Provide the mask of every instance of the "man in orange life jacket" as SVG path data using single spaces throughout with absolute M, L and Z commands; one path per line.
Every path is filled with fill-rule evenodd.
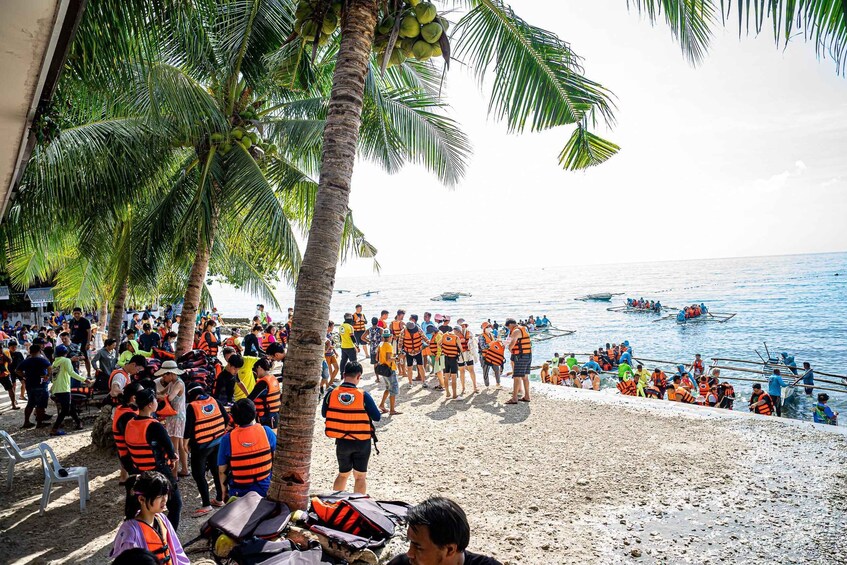
M 354 493 L 367 494 L 367 469 L 371 451 L 371 440 L 375 438 L 372 423 L 381 420 L 381 412 L 368 392 L 357 389 L 363 371 L 360 363 L 352 362 L 345 367 L 342 383 L 337 387 L 332 388 L 324 397 L 321 413 L 326 420 L 326 436 L 336 439 L 336 454 L 339 470 L 333 486 L 334 491 L 346 490 L 347 481 L 352 470 L 354 477 Z
M 278 426 L 280 405 L 281 405 L 281 391 L 279 382 L 275 375 L 271 373 L 272 363 L 268 358 L 264 358 L 255 363 L 256 377 L 255 385 L 248 398 L 253 401 L 256 407 L 258 421 L 262 424 L 274 429 Z
M 365 336 L 367 332 L 367 318 L 362 312 L 362 305 L 358 303 L 355 307 L 355 311 L 353 314 L 353 319 L 354 339 L 357 344 L 361 346 L 366 357 L 369 357 L 368 343 Z
M 230 495 L 242 496 L 251 491 L 266 497 L 270 484 L 273 455 L 276 445 L 276 435 L 273 430 L 255 422 L 256 410 L 254 403 L 249 399 L 243 399 L 236 402 L 231 409 L 232 418 L 236 426 L 232 431 L 224 435 L 221 439 L 218 452 L 218 465 L 220 479 L 224 489 L 222 500 L 226 500 Z
M 168 518 L 176 531 L 178 528 L 182 506 L 182 498 L 176 482 L 175 472 L 179 459 L 166 429 L 156 420 L 150 416 L 158 407 L 154 390 L 144 389 L 135 393 L 135 402 L 139 414 L 128 422 L 125 429 L 125 441 L 134 468 L 131 472 L 157 471 L 163 474 L 171 484 L 171 494 L 167 500 Z
M 108 381 L 109 395 L 113 405 L 118 405 L 122 392 L 125 387 L 131 380 L 135 380 L 135 376 L 146 367 L 146 359 L 141 355 L 133 355 L 130 359 L 123 367 L 115 369 L 111 374 Z
M 506 320 L 505 325 L 510 333 L 506 346 L 511 353 L 511 357 L 513 364 L 513 389 L 512 398 L 505 404 L 516 404 L 520 401 L 530 402 L 529 375 L 532 358 L 532 348 L 530 338 L 526 327 L 518 325 L 516 321 L 510 318 Z M 523 388 L 523 397 L 517 397 Z
M 201 507 L 193 513 L 195 517 L 207 514 L 212 510 L 212 506 L 219 507 L 223 506 L 223 491 L 218 472 L 218 452 L 221 439 L 225 433 L 229 418 L 225 408 L 216 398 L 210 397 L 198 382 L 188 386 L 186 397 L 187 401 L 184 437 L 188 442 L 190 453 L 191 473 L 197 485 L 201 500 Z M 207 471 L 211 472 L 217 498 L 211 502 L 206 475 Z

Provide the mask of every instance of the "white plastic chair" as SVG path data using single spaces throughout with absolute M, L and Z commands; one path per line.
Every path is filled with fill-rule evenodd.
M 86 501 L 90 499 L 88 484 L 88 471 L 87 467 L 70 467 L 65 469 L 67 476 L 63 477 L 59 475 L 59 470 L 62 468 L 55 454 L 50 446 L 45 443 L 41 443 L 38 447 L 42 458 L 45 477 L 44 489 L 41 502 L 39 515 L 43 515 L 48 504 L 53 483 L 66 482 L 77 482 L 79 487 L 80 499 L 80 509 L 82 512 L 85 508 Z
M 6 473 L 6 489 L 11 491 L 13 483 L 14 469 L 17 463 L 41 458 L 41 453 L 37 447 L 25 450 L 21 450 L 13 438 L 7 432 L 0 430 L 0 440 L 2 440 L 2 450 L 8 457 Z

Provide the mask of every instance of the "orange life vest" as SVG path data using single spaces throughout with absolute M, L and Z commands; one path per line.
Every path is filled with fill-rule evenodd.
M 210 397 L 205 399 L 195 400 L 188 405 L 193 409 L 195 418 L 195 426 L 193 432 L 193 441 L 198 445 L 202 446 L 207 444 L 224 435 L 226 424 L 226 417 L 221 411 L 217 401 Z
M 698 385 L 698 389 L 699 395 L 703 397 L 704 399 L 708 399 L 708 397 L 711 392 L 711 387 L 707 384 L 709 383 L 702 383 Z
M 542 383 L 550 383 L 550 374 L 549 370 L 545 369 L 542 369 L 540 373 L 540 378 Z
M 264 418 L 269 415 L 274 414 L 278 414 L 281 406 L 281 392 L 279 382 L 272 374 L 267 374 L 258 380 L 267 383 L 267 393 L 255 399 L 256 412 L 258 418 Z
M 444 334 L 442 338 L 441 345 L 442 354 L 448 357 L 458 357 L 461 350 L 460 346 L 459 339 L 454 333 L 450 332 Z
M 130 406 L 118 406 L 113 413 L 113 417 L 112 428 L 114 440 L 120 457 L 126 456 L 129 452 L 127 448 L 125 436 L 125 426 L 122 431 L 118 426 L 119 421 L 121 417 L 127 414 L 138 414 L 137 409 Z
M 233 485 L 240 487 L 247 487 L 256 482 L 261 481 L 270 476 L 273 456 L 264 427 L 260 423 L 244 427 L 237 427 L 230 432 L 231 454 L 229 465 L 232 475 Z
M 241 354 L 242 350 L 240 346 L 236 341 L 235 336 L 230 336 L 225 340 L 224 345 L 231 348 L 235 349 L 238 354 Z
M 265 333 L 261 339 L 261 349 L 266 350 L 268 346 L 272 343 L 270 340 L 272 335 Z
M 108 386 L 109 390 L 111 390 L 114 377 L 118 374 L 123 374 L 126 379 L 126 384 L 130 384 L 131 378 L 125 370 L 121 368 L 115 368 L 110 375 L 108 382 Z
M 157 461 L 153 446 L 149 444 L 146 436 L 149 426 L 155 423 L 161 425 L 155 420 L 151 418 L 134 418 L 127 423 L 125 431 L 125 440 L 128 451 L 134 465 L 139 471 L 149 471 L 157 469 Z
M 412 356 L 422 351 L 422 333 L 418 331 L 413 334 L 407 329 L 404 328 L 402 340 L 402 349 Z
M 637 396 L 637 390 L 636 385 L 634 380 L 628 380 L 626 381 L 620 381 L 617 385 L 618 390 L 624 395 L 631 396 Z
M 531 354 L 532 349 L 530 336 L 525 326 L 519 325 L 513 332 L 518 331 L 520 335 L 510 349 L 511 353 L 515 355 L 524 355 Z
M 765 402 L 759 405 L 755 408 L 756 413 L 764 415 L 772 415 L 773 411 L 773 402 L 769 395 L 763 392 L 755 398 L 752 403 L 755 403 L 764 400 Z
M 363 391 L 353 387 L 343 386 L 338 386 L 331 391 L 327 406 L 325 434 L 329 437 L 338 439 L 369 440 L 373 437 L 373 426 L 365 407 Z
M 698 372 L 702 374 L 704 370 L 704 365 L 702 361 L 703 360 L 695 360 L 693 363 L 692 368 L 693 370 Z
M 159 359 L 166 360 L 175 360 L 175 356 L 174 353 L 166 351 L 164 349 L 152 347 L 152 352 L 155 357 Z
M 201 336 L 198 343 L 198 349 L 204 352 L 205 355 L 212 357 L 217 356 L 220 343 L 214 335 L 210 332 L 206 331 Z
M 434 357 L 438 357 L 441 353 L 439 348 L 439 344 L 438 337 L 444 335 L 439 331 L 435 331 L 429 339 L 429 343 L 426 349 L 425 348 L 425 353 Z
M 394 338 L 398 338 L 403 330 L 404 328 L 404 323 L 399 320 L 393 320 L 390 325 L 391 333 Z
M 353 313 L 354 320 L 353 327 L 354 331 L 359 332 L 366 330 L 366 318 L 364 314 L 358 313 Z
M 654 372 L 651 376 L 652 381 L 654 385 L 660 388 L 667 386 L 667 379 L 665 374 L 661 370 L 658 374 Z
M 469 349 L 469 340 L 468 331 L 463 329 L 460 333 L 459 339 L 462 352 L 467 352 Z
M 138 523 L 142 532 L 147 550 L 154 554 L 159 563 L 163 565 L 169 565 L 172 563 L 170 553 L 170 548 L 167 542 L 168 534 L 167 528 L 160 517 L 157 514 L 154 518 L 154 522 L 152 527 L 146 523 L 140 520 L 136 520 Z
M 687 390 L 680 386 L 678 387 L 674 386 L 675 393 L 678 397 L 677 400 L 684 403 L 695 403 L 695 399 L 691 393 Z
M 497 367 L 502 366 L 505 360 L 505 347 L 503 343 L 499 341 L 491 341 L 487 349 L 484 350 L 482 354 L 485 361 L 489 365 Z

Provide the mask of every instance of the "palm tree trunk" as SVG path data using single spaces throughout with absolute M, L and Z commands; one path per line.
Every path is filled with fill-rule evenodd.
M 190 273 L 181 313 L 176 345 L 176 355 L 179 356 L 189 351 L 193 348 L 197 314 L 199 309 L 203 286 L 206 278 L 219 216 L 219 210 L 216 203 L 213 202 L 209 242 L 202 235 L 198 237 L 198 247 Z
M 98 314 L 98 331 L 102 333 L 107 327 L 108 317 L 108 302 L 104 299 L 100 306 Z
M 108 330 L 108 338 L 120 341 L 121 332 L 121 328 L 123 321 L 125 307 L 125 303 L 128 292 L 128 282 L 125 280 L 119 288 L 117 293 L 112 302 L 112 309 L 109 321 Z
M 351 179 L 355 160 L 360 126 L 365 82 L 377 18 L 377 0 L 349 0 L 347 18 L 342 23 L 342 40 L 337 60 L 324 136 L 321 171 L 314 215 L 296 289 L 292 333 L 285 365 L 285 385 L 282 392 L 282 403 L 278 438 L 269 497 L 285 503 L 292 509 L 306 509 L 309 501 L 310 467 L 320 371 L 325 336 L 344 222 L 347 214 Z

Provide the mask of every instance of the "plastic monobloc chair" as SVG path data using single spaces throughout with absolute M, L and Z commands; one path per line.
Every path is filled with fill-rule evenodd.
M 79 487 L 80 499 L 80 509 L 82 512 L 85 508 L 86 501 L 90 499 L 88 480 L 88 471 L 87 467 L 72 467 L 63 469 L 51 447 L 47 443 L 42 443 L 37 447 L 41 454 L 45 478 L 44 490 L 42 496 L 39 515 L 43 515 L 49 500 L 52 487 L 54 483 L 65 482 L 77 482 Z M 66 476 L 61 476 L 60 472 L 62 470 L 66 471 Z
M 6 473 L 6 487 L 8 491 L 12 489 L 14 473 L 14 469 L 17 463 L 20 463 L 41 458 L 41 453 L 37 447 L 25 450 L 21 450 L 17 443 L 7 432 L 0 430 L 0 445 L 2 445 L 2 450 L 8 457 Z

